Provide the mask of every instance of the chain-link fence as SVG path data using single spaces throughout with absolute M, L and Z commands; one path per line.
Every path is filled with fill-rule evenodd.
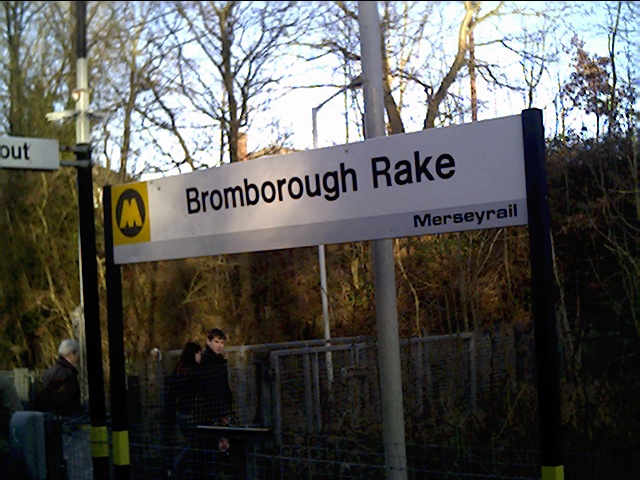
M 381 404 L 376 340 L 364 337 L 246 346 L 227 347 L 229 381 L 233 395 L 233 415 L 229 424 L 218 425 L 195 422 L 185 424 L 172 406 L 176 388 L 171 378 L 180 351 L 155 351 L 146 361 L 130 367 L 128 381 L 128 409 L 131 479 L 199 478 L 257 479 L 386 479 L 387 475 L 383 441 Z M 510 326 L 485 332 L 409 339 L 401 342 L 402 375 L 405 422 L 407 479 L 532 479 L 540 477 L 539 439 L 533 331 Z M 640 469 L 640 462 L 633 447 L 609 449 L 586 444 L 569 435 L 565 457 L 566 479 L 633 479 Z M 86 462 L 88 438 L 76 436 L 77 459 L 65 449 L 70 475 L 78 464 L 83 471 L 72 478 L 93 478 Z M 563 405 L 566 429 L 573 433 L 575 412 L 586 407 L 573 403 L 577 397 L 566 373 L 563 382 Z M 228 438 L 229 448 L 221 447 L 220 438 Z M 633 382 L 621 388 L 633 389 Z
M 237 347 L 226 347 L 229 364 L 229 379 L 234 396 L 234 431 L 230 450 L 223 456 L 216 450 L 214 433 L 200 435 L 200 444 L 190 445 L 165 407 L 168 395 L 167 380 L 180 352 L 172 351 L 156 355 L 154 367 L 144 366 L 145 375 L 131 375 L 129 392 L 138 392 L 138 405 L 132 408 L 140 422 L 131 425 L 132 469 L 134 478 L 162 478 L 188 449 L 206 465 L 205 470 L 225 472 L 227 478 L 327 478 L 362 479 L 385 478 L 385 461 L 382 443 L 382 418 L 376 342 L 368 337 L 336 339 Z M 417 338 L 401 341 L 401 352 L 407 432 L 406 454 L 410 478 L 423 478 L 427 471 L 441 478 L 531 478 L 536 478 L 539 467 L 535 452 L 508 453 L 504 448 L 499 453 L 488 449 L 464 449 L 464 439 L 448 436 L 463 428 L 463 419 L 477 416 L 479 395 L 502 395 L 517 388 L 516 374 L 511 366 L 517 364 L 513 335 L 498 334 L 490 339 L 468 333 L 458 335 Z M 447 435 L 447 445 L 434 446 L 439 435 Z M 520 382 L 531 383 L 533 379 L 520 376 Z

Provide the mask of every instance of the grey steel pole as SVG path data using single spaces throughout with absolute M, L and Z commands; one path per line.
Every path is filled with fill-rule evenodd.
M 324 331 L 324 337 L 326 341 L 326 345 L 329 346 L 331 336 L 328 305 L 328 294 L 326 274 L 326 264 L 325 245 L 323 244 L 318 246 L 318 252 L 320 273 L 322 304 Z M 318 139 L 317 116 L 318 112 L 323 106 L 336 97 L 349 89 L 353 89 L 362 86 L 362 78 L 359 76 L 352 79 L 349 84 L 341 88 L 336 92 L 317 106 L 312 108 L 312 137 L 314 150 L 318 148 Z M 329 349 L 326 353 L 327 374 L 329 390 L 332 390 L 333 378 L 333 373 L 332 354 Z
M 331 336 L 329 317 L 327 287 L 326 267 L 325 244 L 318 245 L 318 253 L 320 274 L 323 321 L 324 329 L 324 336 L 328 347 Z M 316 107 L 312 108 L 312 128 L 313 146 L 314 150 L 318 148 L 317 123 L 317 113 L 328 100 Z M 333 368 L 331 351 L 326 351 L 327 378 L 327 382 L 330 390 L 332 390 L 333 380 Z
M 403 407 L 402 374 L 398 326 L 395 269 L 392 239 L 373 240 L 373 255 L 378 336 L 379 367 L 386 474 L 388 480 L 407 480 L 407 465 Z M 382 45 L 377 2 L 358 1 L 364 95 L 365 119 L 365 139 L 385 136 L 383 76 L 381 51 Z

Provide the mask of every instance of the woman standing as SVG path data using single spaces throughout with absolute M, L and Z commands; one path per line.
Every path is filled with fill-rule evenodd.
M 196 369 L 200 364 L 202 353 L 201 346 L 194 342 L 187 342 L 174 369 L 174 384 L 175 412 L 179 433 L 183 438 L 185 448 L 181 450 L 174 464 L 173 472 L 177 478 L 194 478 L 195 459 L 195 452 L 198 448 L 197 441 L 197 427 L 200 416 L 200 404 L 198 396 L 199 381 Z

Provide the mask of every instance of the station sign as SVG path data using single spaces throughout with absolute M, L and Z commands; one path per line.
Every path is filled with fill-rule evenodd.
M 60 166 L 58 140 L 8 136 L 6 137 L 0 137 L 0 168 L 15 169 L 50 170 L 57 170 Z
M 266 157 L 148 181 L 114 186 L 111 191 L 114 261 L 119 264 L 309 246 L 523 225 L 528 223 L 524 156 L 521 114 L 467 124 L 370 139 L 356 143 Z

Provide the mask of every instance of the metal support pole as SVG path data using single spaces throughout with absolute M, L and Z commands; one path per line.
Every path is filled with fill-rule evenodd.
M 401 359 L 398 327 L 395 268 L 392 239 L 382 239 L 373 241 L 373 255 L 378 336 L 379 367 L 386 474 L 388 480 L 407 480 L 407 465 L 404 420 Z M 377 2 L 358 1 L 362 59 L 362 73 L 364 82 L 365 138 L 385 136 L 382 59 L 381 51 L 382 45 Z
M 105 274 L 107 289 L 107 307 L 109 346 L 112 423 L 113 464 L 115 477 L 119 480 L 125 480 L 130 478 L 130 458 L 128 420 L 128 402 L 124 400 L 128 398 L 125 366 L 123 309 L 122 294 L 121 267 L 114 263 L 113 244 L 113 225 L 112 194 L 110 186 L 105 186 L 103 195 L 104 215 L 105 263 Z
M 542 468 L 541 480 L 564 480 L 562 440 L 562 426 L 560 380 L 560 355 L 556 322 L 550 226 L 550 216 L 542 112 L 536 108 L 522 111 L 523 140 L 525 163 L 529 234 L 532 292 L 532 308 L 534 324 L 537 372 L 537 381 L 540 424 L 540 444 Z
M 326 341 L 326 347 L 330 346 L 331 333 L 330 328 L 328 301 L 328 295 L 326 271 L 326 264 L 325 245 L 318 245 L 318 253 L 320 273 L 322 306 L 324 331 L 324 337 Z M 336 92 L 317 106 L 312 108 L 312 138 L 314 150 L 318 148 L 318 139 L 317 116 L 320 109 L 330 101 L 342 93 L 350 89 L 354 89 L 362 85 L 362 78 L 359 76 L 351 80 L 349 84 L 341 88 Z M 327 377 L 329 390 L 331 391 L 333 383 L 333 374 L 332 353 L 328 349 L 326 353 Z
M 77 15 L 77 74 L 76 105 L 77 115 L 76 133 L 77 141 L 76 152 L 78 161 L 87 161 L 85 166 L 78 167 L 77 172 L 81 254 L 81 276 L 87 349 L 87 358 L 89 401 L 91 425 L 91 441 L 93 464 L 93 474 L 95 479 L 106 479 L 110 477 L 108 436 L 106 424 L 106 412 L 102 355 L 102 341 L 100 327 L 100 317 L 96 249 L 96 241 L 94 200 L 88 108 L 89 102 L 86 51 L 86 1 L 76 1 Z
M 320 274 L 321 286 L 322 306 L 324 330 L 324 337 L 326 341 L 326 346 L 330 347 L 331 334 L 329 316 L 328 304 L 327 281 L 326 268 L 325 245 L 323 244 L 318 246 L 318 251 Z M 327 374 L 327 383 L 329 391 L 332 391 L 334 376 L 333 364 L 331 351 L 327 350 L 325 354 L 325 358 Z
M 324 337 L 327 342 L 326 345 L 329 346 L 331 337 L 329 317 L 328 302 L 326 268 L 325 244 L 318 245 L 318 253 L 320 274 L 321 288 L 322 307 L 324 331 Z M 336 96 L 340 91 L 316 107 L 312 108 L 312 126 L 313 148 L 317 149 L 318 138 L 317 129 L 317 113 L 323 105 Z M 333 368 L 331 351 L 327 350 L 325 359 L 327 372 L 327 382 L 330 390 L 332 390 L 333 380 Z

